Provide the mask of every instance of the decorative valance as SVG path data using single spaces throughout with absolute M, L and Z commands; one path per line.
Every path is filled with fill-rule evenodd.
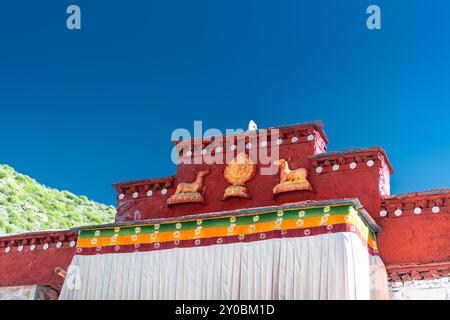
M 80 230 L 77 245 L 77 253 L 72 262 L 60 298 L 65 299 L 366 299 L 375 298 L 386 289 L 384 265 L 378 255 L 375 233 L 351 202 L 343 203 L 331 202 L 327 205 L 299 204 L 236 211 L 127 225 L 120 225 Z

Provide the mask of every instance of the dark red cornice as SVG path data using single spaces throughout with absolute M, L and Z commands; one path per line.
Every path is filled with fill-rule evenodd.
M 170 176 L 170 177 L 150 179 L 146 179 L 136 180 L 118 183 L 113 184 L 113 186 L 119 194 L 124 194 L 144 191 L 146 192 L 152 190 L 156 190 L 169 189 L 174 187 L 175 176 Z
M 317 131 L 322 139 L 328 144 L 328 140 L 325 133 L 323 129 L 324 125 L 321 121 L 313 121 L 304 123 L 294 124 L 284 126 L 272 127 L 264 129 L 270 137 L 272 131 L 277 130 L 279 131 L 280 138 L 285 139 L 297 135 L 299 139 L 303 136 L 306 138 L 308 134 L 312 134 L 314 130 Z M 236 134 L 209 137 L 195 138 L 179 140 L 173 140 L 172 143 L 176 145 L 180 144 L 180 143 L 194 146 L 195 145 L 203 145 L 203 147 L 214 141 L 224 141 L 241 137 L 248 136 L 248 133 L 234 133 Z M 255 131 L 256 135 L 257 135 L 258 131 Z
M 426 214 L 446 214 L 450 213 L 450 189 L 434 189 L 426 191 L 408 193 L 391 196 L 382 200 L 380 211 L 377 218 L 395 218 Z
M 1 236 L 0 239 L 0 254 L 7 253 L 14 250 L 25 251 L 29 250 L 31 246 L 33 246 L 31 251 L 42 249 L 46 250 L 52 246 L 57 248 L 70 247 L 74 247 L 77 239 L 77 233 L 71 230 L 51 230 L 47 231 L 41 231 L 31 232 Z M 5 251 L 9 247 L 8 252 Z
M 364 148 L 350 149 L 334 152 L 330 152 L 313 155 L 309 156 L 310 159 L 314 167 L 320 167 L 324 169 L 331 168 L 335 165 L 343 166 L 350 166 L 350 164 L 356 164 L 355 168 L 362 165 L 364 167 L 370 166 L 370 161 L 374 161 L 372 165 L 376 165 L 379 160 L 385 163 L 389 169 L 390 173 L 394 173 L 392 166 L 389 161 L 385 151 L 380 147 L 374 147 L 370 148 Z
M 440 263 L 416 264 L 393 265 L 385 266 L 390 280 L 393 281 L 400 281 L 407 282 L 413 280 L 427 280 L 440 278 L 444 277 L 448 277 L 450 274 L 450 262 L 444 262 Z

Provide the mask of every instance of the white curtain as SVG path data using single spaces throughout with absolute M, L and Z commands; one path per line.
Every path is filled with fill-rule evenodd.
M 370 299 L 383 298 L 387 293 L 387 280 L 383 282 L 386 273 L 381 258 L 369 256 L 366 245 L 353 233 L 344 232 L 301 238 L 288 238 L 202 247 L 180 248 L 159 251 L 94 255 L 79 255 L 74 257 L 59 299 L 247 299 L 251 300 L 274 299 Z

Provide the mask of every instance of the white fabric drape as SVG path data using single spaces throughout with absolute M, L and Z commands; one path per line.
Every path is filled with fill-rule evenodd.
M 386 270 L 384 264 L 379 256 L 369 256 L 370 266 L 371 291 L 371 300 L 388 300 L 389 298 L 388 279 Z
M 387 281 L 383 284 L 384 265 L 379 257 L 371 257 L 362 241 L 354 233 L 343 232 L 300 238 L 288 238 L 202 247 L 180 248 L 158 251 L 95 255 L 75 255 L 59 299 L 230 299 L 367 299 L 383 297 L 384 289 L 387 293 Z

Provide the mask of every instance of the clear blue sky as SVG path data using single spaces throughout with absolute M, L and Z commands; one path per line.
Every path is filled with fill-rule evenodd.
M 3 1 L 0 10 L 0 163 L 5 163 L 49 186 L 85 195 L 97 201 L 115 203 L 115 194 L 111 182 L 173 175 L 176 169 L 170 160 L 170 135 L 175 128 L 192 128 L 194 120 L 203 120 L 205 128 L 244 128 L 250 119 L 254 119 L 260 128 L 321 119 L 330 140 L 329 151 L 358 147 L 382 146 L 386 150 L 396 172 L 392 177 L 392 193 L 398 193 L 450 186 L 450 18 L 450 0 L 383 1 L 343 0 L 329 1 L 317 0 L 299 1 L 228 0 L 164 1 L 42 0 L 30 1 Z M 378 4 L 382 11 L 382 31 L 369 31 L 366 27 L 366 9 L 369 4 Z M 82 31 L 66 30 L 66 7 L 77 3 L 82 9 Z

